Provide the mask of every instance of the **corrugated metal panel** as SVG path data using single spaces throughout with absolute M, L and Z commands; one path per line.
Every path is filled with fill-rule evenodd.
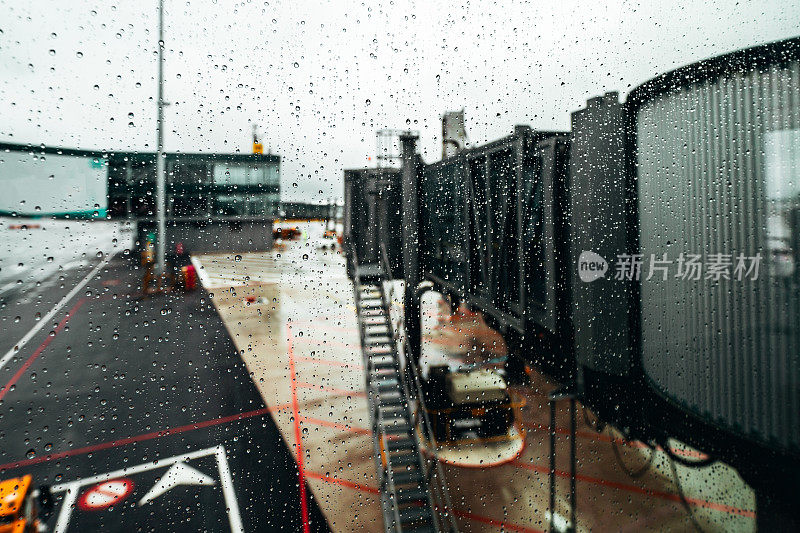
M 527 319 L 546 329 L 552 334 L 562 337 L 571 335 L 571 324 L 567 313 L 559 313 L 559 303 L 563 298 L 560 293 L 565 290 L 568 262 L 565 248 L 568 238 L 566 227 L 565 198 L 566 194 L 569 140 L 567 136 L 559 136 L 534 144 L 525 151 L 521 171 L 522 257 L 524 277 L 523 294 Z M 570 351 L 571 347 L 563 346 L 564 351 Z
M 466 243 L 464 205 L 465 200 L 464 161 L 459 157 L 440 164 L 427 166 L 422 170 L 421 189 L 422 200 L 420 208 L 422 241 L 423 267 L 425 271 L 452 285 L 458 290 L 463 291 L 466 277 Z
M 800 209 L 800 64 L 794 62 L 751 72 L 738 72 L 663 93 L 641 105 L 636 116 L 641 251 L 645 264 L 642 274 L 642 354 L 645 373 L 659 390 L 689 410 L 721 426 L 782 448 L 800 449 Z M 703 270 L 699 280 L 676 278 L 680 254 L 702 254 Z M 714 254 L 731 254 L 730 280 L 709 278 L 708 265 Z M 752 274 L 736 279 L 737 255 L 749 258 L 761 253 L 758 280 Z M 662 259 L 665 252 L 671 263 L 666 281 L 659 270 L 648 280 L 651 257 Z
M 572 292 L 571 300 L 576 359 L 579 367 L 616 377 L 627 377 L 634 363 L 629 340 L 630 280 L 616 278 L 614 273 L 617 256 L 626 252 L 627 246 L 625 173 L 624 168 L 625 154 L 624 113 L 616 92 L 608 94 L 588 100 L 586 108 L 572 113 L 572 138 L 570 159 L 570 254 L 572 265 L 569 272 Z M 597 254 L 607 262 L 608 272 L 602 277 L 590 282 L 580 280 L 580 257 L 585 252 Z
M 384 248 L 394 276 L 401 276 L 403 272 L 400 231 L 402 215 L 402 206 L 401 175 L 399 169 L 389 168 L 344 170 L 345 201 L 344 210 L 344 234 L 349 260 L 355 252 L 360 265 L 381 263 Z

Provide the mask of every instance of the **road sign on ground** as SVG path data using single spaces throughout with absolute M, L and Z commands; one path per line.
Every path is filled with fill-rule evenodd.
M 80 497 L 78 501 L 78 507 L 83 510 L 99 510 L 107 508 L 127 498 L 133 491 L 134 485 L 133 481 L 128 478 L 121 478 L 100 483 L 86 490 Z
M 167 518 L 191 529 L 190 521 L 206 521 L 199 529 L 208 529 L 208 522 L 212 521 L 214 530 L 219 528 L 219 521 L 227 521 L 231 531 L 239 533 L 244 531 L 242 521 L 225 450 L 222 445 L 181 455 L 140 464 L 127 468 L 57 485 L 51 489 L 54 494 L 63 493 L 60 510 L 54 529 L 55 533 L 65 533 L 72 530 L 90 530 L 103 526 L 103 521 L 139 521 L 142 512 L 152 515 L 154 505 L 172 509 L 186 506 L 187 498 L 196 504 L 198 494 L 202 494 L 204 504 L 203 512 L 183 517 L 169 516 Z M 137 500 L 130 497 L 135 491 Z
M 174 488 L 180 485 L 205 485 L 210 486 L 216 483 L 214 479 L 191 467 L 183 462 L 172 464 L 172 466 L 167 471 L 139 502 L 139 506 L 150 502 Z

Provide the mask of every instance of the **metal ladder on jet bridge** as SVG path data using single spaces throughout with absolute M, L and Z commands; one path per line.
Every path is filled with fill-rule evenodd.
M 378 476 L 385 530 L 389 532 L 433 532 L 440 530 L 428 487 L 428 482 L 404 383 L 400 374 L 401 370 L 383 285 L 385 275 L 378 265 L 365 265 L 355 268 L 355 296 L 366 378 L 366 387 L 373 433 L 376 469 Z

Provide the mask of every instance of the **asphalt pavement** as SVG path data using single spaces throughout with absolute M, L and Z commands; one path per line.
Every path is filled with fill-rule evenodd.
M 46 523 L 50 531 L 324 531 L 328 528 L 310 490 L 307 513 L 302 513 L 297 466 L 270 415 L 270 410 L 286 409 L 290 404 L 265 405 L 205 291 L 142 297 L 140 290 L 141 271 L 127 254 L 116 254 L 103 266 L 101 258 L 73 270 L 56 272 L 26 290 L 7 295 L 0 305 L 0 357 L 10 353 L 0 370 L 0 479 L 31 473 L 36 484 L 49 484 L 57 497 L 56 510 Z

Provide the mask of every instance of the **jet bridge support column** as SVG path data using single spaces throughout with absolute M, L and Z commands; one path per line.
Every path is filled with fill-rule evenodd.
M 420 298 L 416 291 L 417 286 L 421 280 L 419 261 L 419 199 L 418 176 L 418 156 L 416 152 L 417 134 L 405 133 L 400 136 L 402 148 L 402 197 L 403 205 L 402 222 L 403 254 L 405 285 L 404 301 L 405 309 L 405 330 L 407 338 L 408 356 L 418 363 L 421 352 Z

